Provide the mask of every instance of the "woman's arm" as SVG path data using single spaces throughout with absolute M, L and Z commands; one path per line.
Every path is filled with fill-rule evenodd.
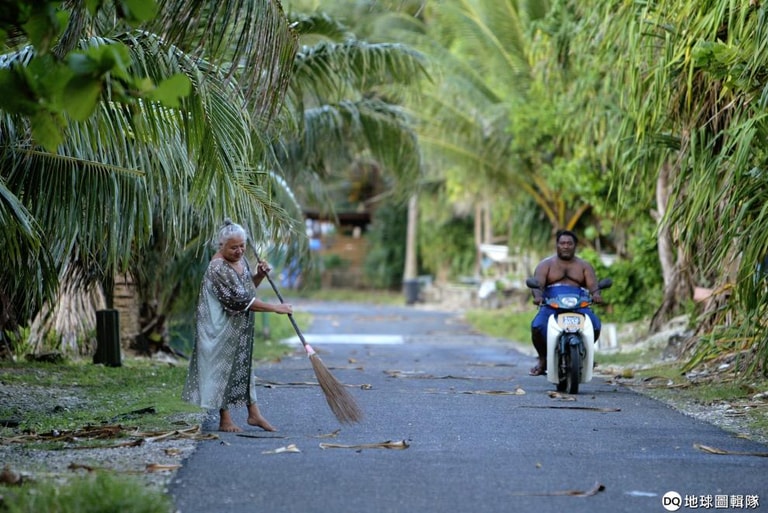
M 249 305 L 248 310 L 256 312 L 264 312 L 280 314 L 293 314 L 292 305 L 283 303 L 276 304 L 264 302 L 254 298 Z

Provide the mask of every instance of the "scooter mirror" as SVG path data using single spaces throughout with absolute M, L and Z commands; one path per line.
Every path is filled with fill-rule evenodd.
M 604 279 L 598 281 L 598 288 L 602 290 L 602 289 L 606 289 L 611 287 L 612 285 L 612 279 L 608 278 L 604 278 Z
M 527 287 L 533 289 L 537 289 L 541 288 L 541 287 L 537 279 L 533 277 L 528 277 L 525 282 Z

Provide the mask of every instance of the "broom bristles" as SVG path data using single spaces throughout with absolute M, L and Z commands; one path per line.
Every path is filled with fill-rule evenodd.
M 362 411 L 359 407 L 354 398 L 344 386 L 343 384 L 336 379 L 326 367 L 316 353 L 312 352 L 309 357 L 317 379 L 322 389 L 328 404 L 334 414 L 339 421 L 343 423 L 355 423 L 360 421 L 363 416 Z

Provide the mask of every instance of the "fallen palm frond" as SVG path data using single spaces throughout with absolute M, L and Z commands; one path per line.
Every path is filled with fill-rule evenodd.
M 505 390 L 488 390 L 470 391 L 466 391 L 460 393 L 464 394 L 490 395 L 525 395 L 526 393 L 524 389 L 518 387 L 511 391 Z
M 360 450 L 365 449 L 393 449 L 398 450 L 407 449 L 410 445 L 404 440 L 394 442 L 389 440 L 384 442 L 367 444 L 347 445 L 340 444 L 322 443 L 319 444 L 320 448 L 323 449 L 335 448 Z
M 72 449 L 112 448 L 131 447 L 167 439 L 185 439 L 198 440 L 219 439 L 218 435 L 203 433 L 200 426 L 196 425 L 188 428 L 163 432 L 141 432 L 118 425 L 109 425 L 107 426 L 87 426 L 78 430 L 64 431 L 54 430 L 48 433 L 38 434 L 34 433 L 11 437 L 0 438 L 1 444 L 44 442 L 63 442 L 80 444 Z M 135 439 L 114 445 L 82 445 L 82 441 L 99 440 L 110 440 L 126 436 Z
M 601 412 L 619 412 L 622 410 L 619 408 L 609 408 L 597 407 L 575 406 L 545 406 L 525 405 L 519 407 L 524 408 L 544 408 L 548 409 L 581 410 Z
M 164 432 L 135 433 L 131 436 L 141 436 L 147 442 L 154 442 L 166 439 L 181 439 L 202 440 L 219 439 L 218 435 L 210 433 L 203 433 L 200 425 L 196 425 L 189 428 Z
M 279 382 L 263 380 L 257 380 L 256 383 L 260 384 L 266 388 L 282 387 L 287 386 L 300 386 L 312 387 L 319 386 L 319 382 Z
M 264 439 L 283 439 L 287 438 L 286 436 L 270 434 L 260 434 L 240 433 L 236 433 L 236 436 L 241 437 L 249 438 Z
M 723 455 L 755 456 L 758 457 L 768 457 L 768 452 L 758 452 L 748 451 L 744 452 L 736 451 L 730 451 L 712 447 L 701 444 L 695 443 L 694 442 L 693 447 L 697 449 L 710 454 Z
M 469 381 L 476 380 L 491 380 L 498 381 L 507 380 L 513 378 L 483 377 L 460 376 L 452 375 L 444 375 L 440 376 L 419 372 L 412 372 L 396 370 L 385 370 L 384 373 L 393 378 L 425 379 L 446 379 L 465 380 Z
M 514 496 L 561 496 L 584 497 L 588 497 L 596 495 L 596 494 L 605 490 L 605 486 L 597 481 L 593 486 L 593 487 L 587 490 L 567 490 L 548 492 L 521 492 L 513 493 Z

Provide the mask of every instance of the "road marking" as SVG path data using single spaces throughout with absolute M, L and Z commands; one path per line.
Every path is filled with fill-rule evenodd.
M 353 334 L 312 334 L 308 333 L 303 335 L 307 342 L 313 345 L 318 344 L 356 344 L 379 345 L 395 345 L 404 343 L 402 335 L 375 335 Z M 301 342 L 298 336 L 283 340 L 283 343 L 290 344 L 300 345 Z

